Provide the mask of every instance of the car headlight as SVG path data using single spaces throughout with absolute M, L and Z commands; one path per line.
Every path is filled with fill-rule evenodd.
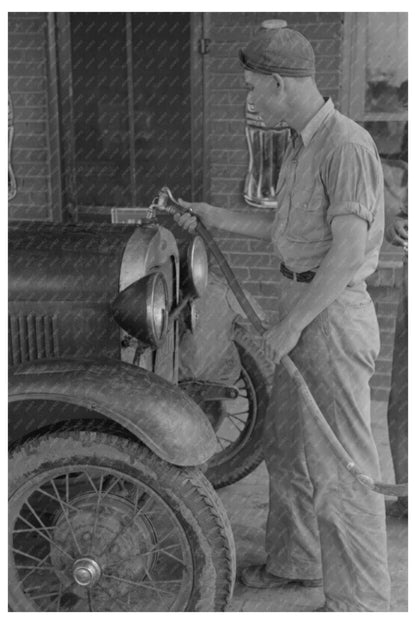
M 112 303 L 111 308 L 116 322 L 130 335 L 147 344 L 156 347 L 162 342 L 166 334 L 168 326 L 168 290 L 165 278 L 162 273 L 156 272 L 148 275 L 134 282 L 121 292 Z
M 201 297 L 205 291 L 208 283 L 208 275 L 209 271 L 208 266 L 208 258 L 205 245 L 201 237 L 195 236 L 189 244 L 187 249 L 186 270 L 186 283 L 185 288 L 191 288 L 196 296 Z

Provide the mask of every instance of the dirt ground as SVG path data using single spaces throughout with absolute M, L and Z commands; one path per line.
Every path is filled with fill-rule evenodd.
M 264 539 L 268 500 L 268 475 L 263 463 L 249 476 L 237 483 L 220 490 L 219 494 L 225 505 L 232 524 L 236 544 L 238 569 L 250 564 L 265 562 Z M 290 612 L 311 611 L 322 605 L 324 600 L 321 588 L 303 588 L 295 587 L 288 589 L 258 590 L 248 588 L 237 582 L 230 611 L 245 612 L 263 611 L 268 612 Z M 391 611 L 404 612 L 408 610 L 408 532 L 407 520 L 388 518 L 387 523 L 390 573 L 392 582 L 392 594 Z M 372 402 L 372 416 L 373 428 L 379 451 L 384 481 L 393 481 L 393 472 L 387 434 L 386 417 L 386 403 Z

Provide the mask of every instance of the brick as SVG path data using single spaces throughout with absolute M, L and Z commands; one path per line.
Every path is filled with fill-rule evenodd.
M 218 91 L 211 89 L 207 95 L 207 104 L 210 108 L 215 106 L 216 107 L 228 107 L 233 106 L 230 100 L 230 94 L 226 91 Z
M 231 209 L 238 209 L 242 208 L 246 209 L 247 207 L 243 199 L 242 192 L 242 188 L 239 192 L 233 193 L 229 193 L 227 196 L 227 207 Z
M 243 110 L 245 110 L 245 106 L 247 94 L 247 90 L 245 89 L 241 89 L 240 91 L 236 91 L 230 92 L 229 97 L 230 105 L 233 106 L 233 105 L 238 106 L 244 106 Z
M 313 24 L 309 23 L 301 26 L 300 31 L 304 36 L 312 42 L 316 40 L 335 39 L 339 39 L 341 36 L 341 22 L 338 17 L 338 20 L 330 23 L 317 23 Z
M 233 25 L 220 25 L 216 26 L 215 31 L 212 35 L 212 39 L 218 42 L 237 42 L 243 45 L 252 38 L 256 28 L 256 24 L 244 25 L 235 24 Z
M 48 206 L 46 205 L 38 206 L 22 204 L 15 204 L 13 199 L 13 201 L 9 203 L 9 219 L 26 220 L 34 221 L 39 220 L 51 220 L 51 214 Z M 16 195 L 16 201 L 18 198 Z
M 232 43 L 225 42 L 212 41 L 210 45 L 210 49 L 209 54 L 210 60 L 214 58 L 217 60 L 220 59 L 220 62 L 224 65 L 226 65 L 228 61 L 234 61 L 238 56 L 238 52 L 240 48 L 239 44 L 234 42 Z M 214 61 L 211 61 L 213 67 L 214 65 Z
M 243 165 L 232 165 L 216 164 L 211 166 L 211 174 L 213 178 L 227 178 L 244 179 L 247 172 L 247 168 Z
M 380 328 L 381 329 L 387 331 L 385 330 L 389 330 L 392 332 L 394 331 L 396 320 L 394 316 L 387 316 L 377 314 Z
M 316 57 L 322 54 L 329 56 L 339 54 L 341 44 L 340 40 L 317 40 L 312 42 L 312 43 Z
M 383 316 L 393 316 L 395 319 L 397 312 L 398 303 L 396 302 L 380 301 L 376 301 L 376 310 L 378 315 Z
M 39 75 L 38 76 L 26 77 L 28 76 L 20 77 L 15 77 L 13 80 L 13 86 L 11 90 L 14 92 L 23 93 L 43 93 L 46 88 L 46 77 Z
M 264 267 L 271 266 L 271 260 L 270 255 L 266 254 L 256 254 L 252 253 L 248 254 L 234 253 L 229 254 L 229 255 L 232 266 L 251 267 Z
M 391 375 L 392 366 L 392 362 L 388 360 L 382 360 L 378 359 L 376 362 L 376 372 L 383 373 L 387 373 L 385 374 Z
M 270 283 L 275 284 L 277 277 L 277 268 L 275 267 L 271 268 L 267 267 L 256 268 L 252 267 L 249 271 L 250 280 L 255 281 L 260 281 L 263 283 Z
M 229 134 L 229 128 L 228 121 L 218 120 L 213 119 L 210 123 L 210 132 L 211 136 L 214 135 L 222 135 Z
M 240 189 L 242 183 L 240 179 L 226 179 L 216 178 L 212 177 L 212 189 L 217 193 L 225 194 L 230 193 L 239 193 Z
M 19 190 L 24 192 L 39 191 L 48 192 L 48 180 L 44 177 L 35 177 L 31 176 L 27 173 L 22 177 L 17 176 L 17 182 Z
M 29 49 L 25 48 L 9 48 L 8 53 L 8 62 L 19 62 L 23 61 L 32 62 L 36 61 L 40 62 L 44 62 L 45 56 L 45 52 L 43 47 Z
M 391 343 L 387 343 L 384 341 L 382 341 L 381 344 L 380 352 L 378 358 L 384 360 L 391 361 L 392 357 L 393 349 L 393 344 Z
M 232 165 L 233 164 L 243 163 L 247 165 L 248 161 L 248 153 L 247 149 L 237 149 L 229 152 L 229 161 Z
M 249 278 L 249 273 L 248 269 L 239 267 L 234 269 L 235 274 L 238 280 L 245 283 Z
M 263 294 L 261 288 L 261 284 L 258 282 L 246 281 L 244 285 L 249 291 L 252 295 L 259 296 Z
M 239 106 L 232 105 L 221 105 L 213 98 L 211 98 L 212 104 L 209 108 L 210 118 L 218 120 L 240 120 L 243 122 L 245 118 L 244 116 L 245 112 L 245 104 L 243 99 Z
M 230 50 L 230 55 L 220 58 L 214 56 L 210 58 L 211 63 L 210 66 L 210 73 L 212 77 L 219 78 L 225 75 L 240 76 L 244 85 L 243 70 L 239 60 L 238 54 L 239 46 L 233 46 Z
M 373 376 L 371 380 L 371 385 L 375 388 L 389 388 L 391 381 L 391 377 L 389 374 L 385 373 L 380 373 L 376 372 Z
M 34 206 L 32 207 L 49 205 L 48 204 L 49 199 L 47 191 L 30 191 L 26 192 L 19 190 L 19 181 L 18 183 L 18 191 L 16 197 L 16 201 L 23 205 Z
M 31 107 L 42 107 L 46 106 L 46 93 L 42 92 L 32 93 L 18 93 L 14 88 L 13 80 L 9 80 L 9 89 L 11 93 L 14 106 Z
M 208 87 L 212 87 L 214 89 L 239 90 L 245 89 L 244 73 L 240 70 L 239 72 L 234 74 L 230 73 L 212 73 L 208 80 Z
M 20 177 L 24 175 L 34 177 L 46 177 L 50 171 L 45 159 L 45 162 L 39 163 L 27 164 L 23 164 L 17 161 L 13 163 L 13 169 L 15 173 L 16 177 Z M 15 160 L 13 157 L 13 161 Z
M 44 60 L 40 61 L 30 62 L 26 60 L 23 60 L 19 62 L 8 62 L 8 69 L 9 75 L 23 77 L 32 77 L 35 75 L 44 75 L 46 70 L 46 64 Z
M 381 401 L 385 402 L 388 400 L 389 396 L 389 388 L 375 388 L 370 385 L 371 387 L 371 399 L 374 401 Z
M 47 162 L 48 156 L 46 149 L 42 148 L 37 149 L 33 149 L 17 148 L 13 145 L 12 159 L 14 163 L 26 164 L 40 163 Z
M 32 134 L 30 135 L 20 134 L 16 132 L 13 145 L 17 148 L 45 148 L 46 144 L 47 138 L 45 134 Z
M 229 158 L 230 150 L 222 149 L 223 150 L 217 149 L 211 149 L 210 154 L 211 163 L 215 163 L 215 166 L 223 165 L 228 163 L 229 162 Z
M 8 30 L 9 33 L 21 33 L 28 34 L 35 33 L 42 34 L 46 24 L 46 15 L 38 13 L 39 14 L 34 14 L 30 17 L 23 17 L 19 14 L 14 15 L 9 13 Z
M 15 123 L 23 122 L 29 122 L 38 121 L 47 122 L 47 111 L 45 107 L 39 107 L 41 106 L 31 108 L 27 107 L 19 107 L 13 106 L 14 114 L 14 119 Z
M 341 67 L 342 60 L 340 55 L 330 56 L 322 55 L 316 58 L 316 69 L 317 73 L 335 71 L 340 71 Z
M 45 35 L 42 33 L 9 33 L 8 40 L 9 48 L 20 49 L 37 49 L 44 48 L 45 44 Z
M 246 144 L 245 135 L 231 135 L 221 136 L 219 135 L 215 137 L 214 144 L 216 149 L 228 149 L 226 148 L 235 149 L 244 149 Z
M 340 79 L 340 72 L 334 72 L 332 73 L 316 73 L 316 79 L 317 85 L 324 85 L 326 89 L 334 89 L 338 87 Z
M 210 198 L 210 202 L 214 205 L 221 207 L 227 207 L 228 203 L 228 196 L 225 194 L 223 194 L 212 191 L 210 194 L 211 200 Z
M 222 250 L 228 253 L 236 252 L 243 253 L 249 253 L 249 239 L 232 239 L 228 238 L 223 240 L 222 238 L 220 246 Z
M 255 252 L 263 252 L 270 253 L 272 248 L 271 244 L 266 241 L 260 240 L 250 239 L 249 244 L 250 251 Z
M 392 346 L 394 342 L 394 332 L 380 331 L 380 336 L 382 345 L 390 345 Z

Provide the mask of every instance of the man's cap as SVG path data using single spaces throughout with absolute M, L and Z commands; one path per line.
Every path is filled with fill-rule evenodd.
M 244 68 L 258 73 L 267 74 L 277 73 L 283 76 L 297 77 L 315 76 L 315 57 L 313 49 L 309 41 L 300 33 L 287 27 L 286 21 L 280 20 L 266 20 L 261 26 L 255 37 L 239 52 L 240 60 Z

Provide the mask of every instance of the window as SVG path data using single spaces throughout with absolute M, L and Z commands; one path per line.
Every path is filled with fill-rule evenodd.
M 382 160 L 385 188 L 385 205 L 387 211 L 395 212 L 407 199 L 408 126 L 407 121 L 408 65 L 408 13 L 345 13 L 343 112 L 365 127 L 371 134 L 376 144 Z
M 70 13 L 70 17 L 72 137 L 74 202 L 78 208 L 99 206 L 109 208 L 119 206 L 147 206 L 163 185 L 171 186 L 175 193 L 184 197 L 191 197 L 193 171 L 191 137 L 191 18 L 189 13 Z
M 407 160 L 407 90 L 408 68 L 408 22 L 407 13 L 345 13 L 343 112 L 364 126 L 372 135 L 383 158 Z

